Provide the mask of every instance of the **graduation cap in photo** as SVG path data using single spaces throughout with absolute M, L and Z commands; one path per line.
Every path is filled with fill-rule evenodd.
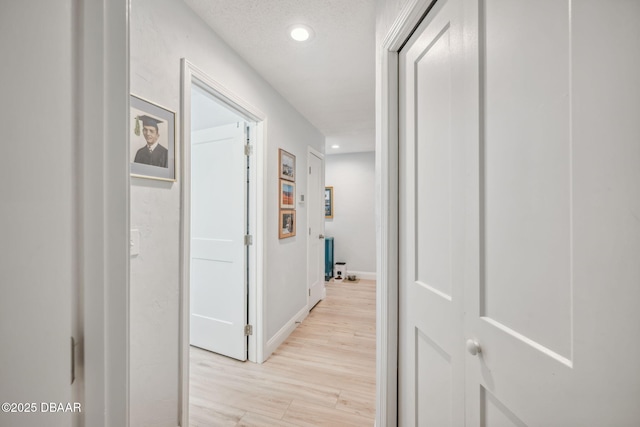
M 140 121 L 142 121 L 144 127 L 145 126 L 152 126 L 156 128 L 157 131 L 158 129 L 158 123 L 162 123 L 164 121 L 145 115 L 140 115 L 136 117 L 136 123 L 134 132 L 136 136 L 140 136 Z

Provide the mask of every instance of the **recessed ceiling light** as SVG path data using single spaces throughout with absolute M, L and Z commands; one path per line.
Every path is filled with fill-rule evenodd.
M 336 149 L 340 148 L 340 146 L 336 144 L 335 144 L 331 146 L 331 148 Z
M 313 30 L 309 27 L 305 25 L 295 25 L 290 28 L 289 33 L 292 39 L 301 42 L 309 40 L 313 35 Z

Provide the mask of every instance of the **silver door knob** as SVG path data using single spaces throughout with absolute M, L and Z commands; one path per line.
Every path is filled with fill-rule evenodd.
M 323 239 L 326 237 L 322 234 L 321 233 L 318 237 L 320 238 L 318 239 Z
M 472 339 L 468 339 L 466 342 L 466 348 L 469 353 L 474 356 L 481 352 L 481 348 L 479 344 L 476 340 Z

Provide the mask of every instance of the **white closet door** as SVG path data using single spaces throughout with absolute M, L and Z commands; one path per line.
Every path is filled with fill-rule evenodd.
M 640 299 L 640 224 L 631 212 L 640 212 L 640 129 L 629 116 L 640 117 L 640 99 L 637 84 L 640 67 L 640 3 L 624 1 L 598 2 L 488 0 L 481 2 L 478 18 L 479 119 L 478 151 L 469 157 L 479 159 L 478 168 L 469 163 L 469 176 L 480 178 L 470 199 L 479 201 L 477 210 L 469 210 L 468 239 L 470 252 L 466 289 L 466 338 L 477 340 L 482 350 L 478 357 L 467 355 L 467 425 L 500 426 L 640 426 L 640 364 L 636 361 L 639 352 L 640 312 L 634 307 Z M 631 81 L 635 82 L 635 94 L 628 94 Z
M 433 426 L 463 425 L 464 421 L 464 354 L 461 350 L 462 334 L 462 289 L 463 257 L 461 242 L 464 217 L 460 202 L 463 195 L 459 129 L 462 118 L 458 114 L 462 84 L 456 63 L 461 47 L 460 1 L 455 0 L 438 2 L 400 54 L 400 217 L 400 250 L 399 413 L 400 425 Z
M 640 424 L 640 340 L 640 267 L 640 128 L 636 125 L 640 112 L 640 20 L 640 2 L 555 1 L 517 2 L 509 0 L 439 0 L 400 54 L 400 250 L 399 425 L 538 426 L 634 426 Z

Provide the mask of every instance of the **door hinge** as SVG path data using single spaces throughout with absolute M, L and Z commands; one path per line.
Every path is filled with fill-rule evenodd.
M 244 334 L 245 336 L 249 336 L 253 334 L 253 326 L 248 324 L 249 325 L 245 325 L 244 330 Z
M 311 296 L 311 291 L 309 288 L 308 293 L 308 295 Z
M 72 336 L 71 339 L 71 382 L 69 383 L 73 384 L 75 381 L 75 340 Z
M 245 145 L 244 152 L 245 156 L 249 156 L 253 154 L 253 147 L 254 146 L 246 144 L 248 145 Z
M 311 174 L 311 167 L 309 167 L 309 174 Z
M 244 243 L 247 247 L 248 246 L 253 244 L 253 236 L 251 235 L 245 235 L 244 238 Z

